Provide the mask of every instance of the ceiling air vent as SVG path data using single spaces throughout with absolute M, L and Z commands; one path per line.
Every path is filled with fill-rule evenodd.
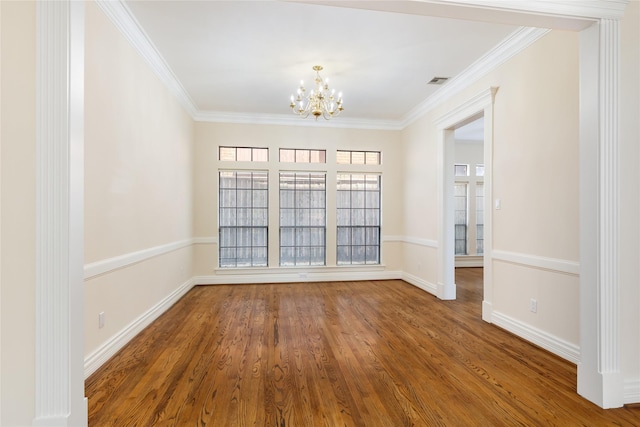
M 447 77 L 435 77 L 431 79 L 428 84 L 440 85 L 446 82 L 449 78 Z

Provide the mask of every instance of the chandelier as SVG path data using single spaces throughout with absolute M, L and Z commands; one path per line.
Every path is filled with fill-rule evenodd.
M 297 91 L 297 96 L 291 95 L 290 107 L 294 113 L 299 115 L 304 118 L 308 117 L 310 114 L 314 116 L 316 120 L 321 116 L 328 120 L 335 116 L 339 115 L 343 108 L 342 92 L 338 93 L 337 99 L 335 95 L 335 89 L 329 90 L 329 79 L 322 79 L 319 73 L 324 67 L 317 65 L 312 68 L 316 71 L 315 86 L 308 94 L 301 80 L 300 85 Z

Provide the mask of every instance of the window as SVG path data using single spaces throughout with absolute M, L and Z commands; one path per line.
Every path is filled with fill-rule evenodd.
M 454 167 L 454 175 L 458 177 L 464 177 L 468 176 L 469 165 L 465 164 L 455 164 Z
M 225 147 L 221 146 L 219 149 L 219 160 L 224 161 L 236 161 L 259 162 L 268 162 L 268 148 L 242 147 Z
M 484 175 L 484 164 L 477 164 L 476 167 L 476 176 L 479 177 L 483 177 Z
M 220 268 L 267 266 L 268 222 L 268 172 L 239 171 L 219 171 L 219 264 Z
M 310 163 L 326 163 L 326 150 L 293 149 L 280 149 L 280 162 Z
M 326 173 L 320 173 L 282 172 L 280 176 L 280 266 L 325 265 L 326 219 Z
M 467 255 L 467 183 L 455 183 L 454 188 L 454 216 L 455 238 L 455 255 Z
M 380 175 L 368 174 L 339 174 L 337 178 L 337 265 L 354 264 L 380 264 L 380 201 L 381 179 Z
M 365 151 L 350 151 L 338 150 L 337 153 L 336 160 L 338 164 L 376 165 L 381 165 L 381 152 Z
M 478 182 L 480 183 L 476 183 L 476 219 L 476 254 L 480 255 L 483 254 L 483 249 L 484 215 L 484 188 L 483 183 Z

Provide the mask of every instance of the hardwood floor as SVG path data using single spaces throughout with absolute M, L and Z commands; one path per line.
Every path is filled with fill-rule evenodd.
M 576 366 L 481 320 L 482 269 L 457 269 L 458 300 L 444 302 L 400 280 L 292 284 L 199 286 L 193 289 L 86 381 L 90 426 L 296 426 L 636 426 L 640 425 L 640 407 L 603 410 L 576 394 Z

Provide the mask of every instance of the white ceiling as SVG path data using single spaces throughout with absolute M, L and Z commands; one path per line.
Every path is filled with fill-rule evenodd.
M 302 79 L 310 83 L 314 76 L 312 66 L 318 64 L 324 67 L 323 77 L 330 77 L 330 86 L 343 92 L 345 111 L 340 118 L 399 121 L 442 86 L 427 85 L 433 77 L 455 77 L 515 31 L 518 26 L 442 18 L 414 14 L 362 9 L 372 2 L 357 2 L 358 8 L 338 7 L 338 2 L 327 4 L 275 1 L 125 1 L 126 5 L 191 99 L 200 113 L 254 114 L 291 116 L 288 99 Z M 386 2 L 374 2 L 377 9 L 385 7 L 402 10 L 418 3 L 404 1 Z
M 456 141 L 479 142 L 484 142 L 484 116 L 479 118 L 461 127 L 455 129 L 454 133 Z

